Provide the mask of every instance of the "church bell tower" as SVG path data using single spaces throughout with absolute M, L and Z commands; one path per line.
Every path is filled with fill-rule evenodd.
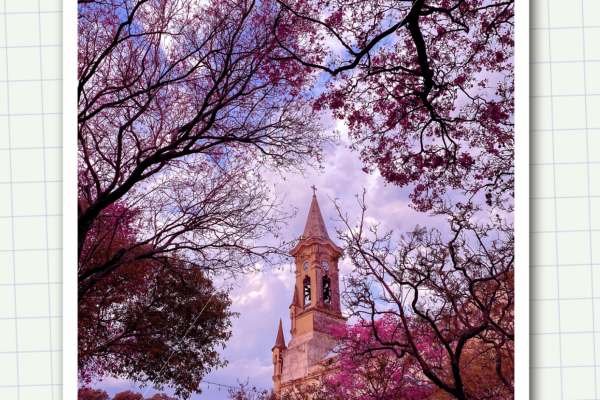
M 322 374 L 322 362 L 326 359 L 335 343 L 329 332 L 329 326 L 343 324 L 348 320 L 341 314 L 338 263 L 342 250 L 329 237 L 317 200 L 313 185 L 313 195 L 308 216 L 303 234 L 297 244 L 290 252 L 294 259 L 295 267 L 295 287 L 290 307 L 291 333 L 292 338 L 286 348 L 281 329 L 278 333 L 276 345 L 273 350 L 275 392 L 280 392 L 291 385 L 312 381 Z

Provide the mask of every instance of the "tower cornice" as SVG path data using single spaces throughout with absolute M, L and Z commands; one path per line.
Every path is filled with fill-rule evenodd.
M 330 310 L 320 307 L 316 306 L 313 306 L 301 311 L 297 314 L 297 318 L 304 315 L 314 313 L 319 313 L 326 314 L 331 317 L 338 319 L 344 322 L 345 322 L 349 319 L 348 318 L 344 316 Z
M 337 254 L 342 254 L 343 249 L 336 245 L 331 239 L 322 237 L 311 237 L 307 238 L 301 238 L 294 248 L 289 251 L 289 254 L 296 257 L 303 247 L 312 246 L 310 245 L 316 244 L 324 246 L 330 246 L 334 252 L 339 253 Z

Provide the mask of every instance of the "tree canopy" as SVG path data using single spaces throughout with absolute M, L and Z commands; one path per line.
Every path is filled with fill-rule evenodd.
M 426 379 L 443 393 L 463 400 L 491 395 L 464 365 L 494 365 L 493 379 L 503 386 L 493 395 L 510 397 L 513 391 L 514 231 L 511 221 L 514 201 L 514 138 L 514 0 L 362 0 L 358 2 L 332 0 L 79 0 L 78 107 L 78 229 L 80 333 L 80 378 L 84 383 L 110 375 L 174 386 L 183 398 L 197 391 L 203 374 L 225 364 L 216 351 L 230 337 L 230 298 L 214 286 L 215 278 L 255 272 L 263 265 L 277 265 L 287 249 L 279 233 L 292 213 L 284 212 L 279 194 L 264 178 L 265 171 L 304 173 L 310 168 L 321 169 L 324 146 L 335 143 L 338 132 L 330 132 L 318 122 L 324 112 L 345 123 L 351 147 L 358 153 L 366 173 L 379 173 L 387 184 L 412 188 L 411 205 L 416 211 L 446 217 L 448 233 L 419 227 L 398 237 L 367 223 L 367 204 L 358 196 L 362 212 L 357 223 L 338 208 L 343 229 L 338 232 L 354 270 L 344 295 L 348 309 L 370 329 L 374 346 L 398 358 L 393 364 L 415 370 L 412 376 Z M 389 315 L 400 336 L 380 336 L 375 320 Z M 266 246 L 261 240 L 270 235 L 279 239 Z M 427 354 L 434 348 L 441 352 L 437 360 Z M 418 343 L 430 343 L 428 351 Z

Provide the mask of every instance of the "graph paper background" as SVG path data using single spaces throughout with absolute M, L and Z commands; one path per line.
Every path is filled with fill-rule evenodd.
M 597 399 L 599 394 L 600 354 L 600 0 L 532 0 L 530 28 L 531 62 L 531 159 L 531 264 L 531 325 L 531 397 L 535 399 Z M 62 394 L 62 87 L 62 2 L 58 0 L 0 0 L 0 399 L 62 399 Z
M 48 399 L 62 399 L 62 2 L 58 0 L 0 0 L 0 164 L 0 400 Z
M 530 272 L 531 398 L 536 399 L 597 399 L 599 394 L 600 352 L 600 0 L 536 0 L 531 2 L 530 37 L 531 152 L 530 157 L 531 266 Z

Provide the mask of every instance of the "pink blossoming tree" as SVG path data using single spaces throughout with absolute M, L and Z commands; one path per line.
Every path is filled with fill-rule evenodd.
M 197 388 L 208 368 L 224 367 L 227 363 L 220 358 L 218 348 L 223 347 L 231 335 L 231 318 L 237 315 L 230 310 L 231 301 L 226 290 L 217 290 L 205 269 L 183 261 L 183 256 L 165 263 L 151 259 L 142 258 L 125 263 L 91 287 L 79 303 L 78 312 L 78 368 L 80 384 L 85 388 L 106 377 L 124 377 L 142 383 L 150 380 L 157 389 L 166 385 L 175 386 L 178 394 L 185 398 Z M 123 201 L 108 207 L 102 212 L 88 238 L 83 254 L 89 270 L 108 262 L 118 250 L 138 243 L 140 233 L 136 223 L 140 211 L 127 206 Z M 139 246 L 135 252 L 143 252 L 145 247 Z
M 514 395 L 514 230 L 500 217 L 493 218 L 488 222 L 482 222 L 473 217 L 478 210 L 461 204 L 447 213 L 452 234 L 446 239 L 439 230 L 416 227 L 414 231 L 396 238 L 392 231 L 380 232 L 378 224 L 367 223 L 365 219 L 366 207 L 363 199 L 358 198 L 363 212 L 356 225 L 337 208 L 345 230 L 337 231 L 345 244 L 346 254 L 354 267 L 352 274 L 345 279 L 344 301 L 351 315 L 357 316 L 362 322 L 360 327 L 368 327 L 370 331 L 367 342 L 355 336 L 362 349 L 349 347 L 351 353 L 364 356 L 371 351 L 383 351 L 408 364 L 407 368 L 419 377 L 430 381 L 426 386 L 438 389 L 439 398 L 475 399 L 492 398 L 511 399 Z
M 391 352 L 400 360 L 412 360 L 412 366 L 445 396 L 461 399 L 513 397 L 514 311 L 514 231 L 511 221 L 514 201 L 514 89 L 513 50 L 514 0 L 431 0 L 346 2 L 342 0 L 278 0 L 281 18 L 273 28 L 286 59 L 322 72 L 326 78 L 326 87 L 315 104 L 317 110 L 326 109 L 345 122 L 353 149 L 359 152 L 366 172 L 378 172 L 387 183 L 410 188 L 413 209 L 447 218 L 447 235 L 435 229 L 418 228 L 398 238 L 390 231 L 382 232 L 378 224 L 367 224 L 364 197 L 358 199 L 363 212 L 356 222 L 338 208 L 343 230 L 338 232 L 355 271 L 346 281 L 345 301 L 351 313 L 365 321 L 373 336 L 372 349 Z M 305 28 L 304 40 L 287 44 L 282 40 L 292 29 L 284 17 Z M 378 317 L 392 315 L 391 326 L 399 332 L 398 340 L 379 333 Z M 427 342 L 444 356 L 430 359 L 419 343 Z M 466 365 L 494 372 L 481 381 Z
M 373 322 L 376 328 L 372 329 L 369 323 L 360 322 L 354 325 L 332 326 L 332 334 L 338 340 L 339 346 L 336 350 L 338 354 L 332 367 L 333 372 L 323 378 L 330 398 L 365 400 L 405 399 L 411 400 L 427 398 L 433 391 L 431 381 L 424 376 L 416 366 L 412 357 L 400 356 L 407 351 L 402 345 L 394 346 L 381 346 L 374 334 L 388 342 L 404 343 L 403 331 L 398 329 L 399 322 L 391 315 L 386 315 Z M 444 354 L 426 337 L 421 337 L 417 346 L 428 359 L 440 359 Z
M 233 276 L 254 271 L 259 262 L 266 266 L 286 252 L 281 241 L 272 246 L 262 246 L 258 240 L 266 235 L 279 236 L 279 231 L 289 216 L 281 209 L 281 199 L 262 177 L 265 170 L 303 172 L 310 167 L 318 168 L 322 158 L 322 146 L 332 140 L 310 116 L 313 109 L 309 90 L 317 80 L 310 69 L 282 59 L 283 53 L 270 29 L 278 15 L 273 3 L 248 0 L 79 0 L 78 35 L 78 219 L 80 368 L 82 383 L 111 376 L 174 386 L 183 398 L 197 391 L 203 374 L 225 364 L 214 346 L 222 346 L 230 335 L 230 299 L 211 284 L 216 274 Z M 283 39 L 283 43 L 297 42 L 299 33 Z
M 387 182 L 401 187 L 410 185 L 414 190 L 411 197 L 416 210 L 427 211 L 443 206 L 444 195 L 455 191 L 470 198 L 481 191 L 489 205 L 506 206 L 505 199 L 513 194 L 514 115 L 513 28 L 513 0 L 427 0 L 393 1 L 368 0 L 351 3 L 341 0 L 276 0 L 280 6 L 280 13 L 273 31 L 286 55 L 281 60 L 294 60 L 300 65 L 320 71 L 327 77 L 326 89 L 315 104 L 315 109 L 330 109 L 335 117 L 345 122 L 353 148 L 359 152 L 367 172 L 378 171 Z M 283 39 L 297 28 L 307 31 L 302 39 L 288 45 Z M 284 16 L 295 23 L 286 26 Z

